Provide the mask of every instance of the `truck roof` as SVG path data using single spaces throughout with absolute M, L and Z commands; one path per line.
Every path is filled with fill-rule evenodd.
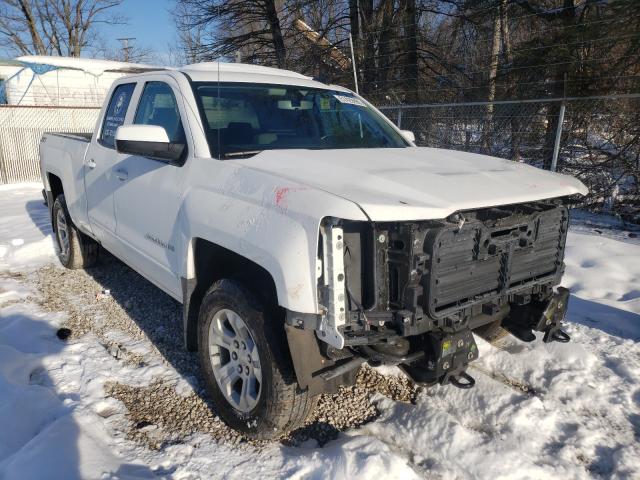
M 180 67 L 178 70 L 188 73 L 195 73 L 195 72 L 212 74 L 223 73 L 240 73 L 256 75 L 271 75 L 307 79 L 312 78 L 293 71 L 264 66 L 259 65 L 236 63 L 214 62 L 203 62 Z
M 264 66 L 238 63 L 212 62 L 204 62 L 185 66 L 175 69 L 187 75 L 194 81 L 244 82 L 276 84 L 306 86 L 320 88 L 327 88 L 327 84 L 314 80 L 310 77 L 293 71 Z M 332 89 L 344 91 L 348 91 L 348 89 L 338 86 L 331 85 Z
M 194 82 L 219 82 L 256 83 L 301 86 L 313 88 L 329 89 L 345 92 L 351 92 L 347 88 L 336 85 L 330 85 L 317 81 L 310 77 L 293 71 L 258 65 L 236 63 L 214 62 L 204 62 L 178 67 L 152 67 L 139 73 L 125 76 L 122 81 L 142 75 L 161 72 L 179 72 L 188 76 Z

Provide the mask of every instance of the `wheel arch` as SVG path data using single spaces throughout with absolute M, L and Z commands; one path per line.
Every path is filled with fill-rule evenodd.
M 47 177 L 49 188 L 52 196 L 54 200 L 59 195 L 64 193 L 64 190 L 61 178 L 56 174 L 48 172 Z
M 46 172 L 46 178 L 49 189 L 45 188 L 45 193 L 47 201 L 47 205 L 49 210 L 50 217 L 52 220 L 53 204 L 56 198 L 61 194 L 64 194 L 64 190 L 63 185 L 61 178 L 57 175 L 50 172 Z M 52 221 L 52 227 L 55 234 L 55 222 Z
M 197 351 L 197 337 L 198 319 L 201 303 L 208 289 L 215 281 L 225 278 L 237 280 L 247 287 L 267 305 L 274 308 L 278 308 L 278 294 L 273 276 L 263 267 L 250 259 L 208 240 L 196 237 L 192 239 L 188 255 L 188 278 L 181 277 L 183 296 L 183 322 L 185 346 L 190 351 Z

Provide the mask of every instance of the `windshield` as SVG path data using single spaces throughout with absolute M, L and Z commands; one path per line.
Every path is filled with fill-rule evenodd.
M 204 124 L 208 142 L 213 155 L 219 158 L 235 158 L 252 155 L 268 149 L 337 149 L 360 148 L 401 148 L 409 146 L 408 142 L 380 115 L 358 98 L 347 92 L 292 86 L 274 85 L 194 83 L 194 90 Z

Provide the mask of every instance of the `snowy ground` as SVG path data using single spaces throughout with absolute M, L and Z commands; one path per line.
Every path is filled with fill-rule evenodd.
M 172 352 L 175 344 L 160 321 L 152 323 L 126 294 L 127 289 L 147 287 L 118 262 L 108 262 L 93 273 L 69 273 L 57 266 L 47 214 L 37 185 L 0 186 L 0 479 L 145 478 L 441 478 L 445 479 L 490 478 L 640 478 L 640 241 L 627 233 L 576 222 L 569 233 L 564 284 L 572 289 L 568 323 L 571 344 L 524 344 L 510 339 L 497 347 L 478 340 L 481 356 L 470 371 L 477 380 L 476 388 L 466 391 L 450 387 L 402 392 L 403 379 L 356 391 L 366 396 L 362 412 L 380 412 L 378 417 L 345 430 L 322 447 L 312 438 L 306 442 L 251 445 L 222 430 L 216 417 L 201 413 L 204 403 L 194 393 L 198 381 L 192 377 L 187 354 Z M 340 422 L 334 418 L 354 398 L 353 393 L 326 398 L 317 419 L 328 417 L 333 426 Z M 177 305 L 152 289 L 148 292 L 161 307 L 153 315 L 172 315 Z M 177 407 L 165 397 L 144 396 L 159 382 L 169 386 Z M 139 422 L 137 411 L 148 403 L 159 412 L 157 422 Z M 161 424 L 165 407 L 171 416 L 178 407 L 185 420 L 175 425 Z M 56 333 L 63 324 L 75 332 L 67 341 L 58 340 Z M 105 285 L 115 286 L 106 300 L 98 294 Z M 163 441 L 153 446 L 154 435 L 163 435 Z M 373 383 L 385 383 L 377 373 Z M 64 286 L 64 294 L 54 288 L 56 284 Z

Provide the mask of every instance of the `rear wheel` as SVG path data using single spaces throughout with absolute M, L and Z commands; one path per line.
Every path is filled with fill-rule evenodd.
M 79 231 L 73 223 L 68 212 L 64 195 L 60 193 L 53 204 L 52 214 L 53 227 L 57 242 L 58 248 L 58 257 L 61 263 L 66 267 L 70 269 L 74 269 L 87 268 L 92 266 L 96 263 L 98 254 L 98 245 L 96 242 Z
M 206 387 L 221 418 L 231 427 L 250 438 L 259 439 L 269 439 L 278 437 L 302 425 L 313 410 L 317 399 L 298 387 L 287 345 L 283 323 L 277 321 L 267 307 L 239 283 L 231 280 L 222 280 L 215 283 L 205 295 L 199 315 L 198 344 L 200 362 Z

